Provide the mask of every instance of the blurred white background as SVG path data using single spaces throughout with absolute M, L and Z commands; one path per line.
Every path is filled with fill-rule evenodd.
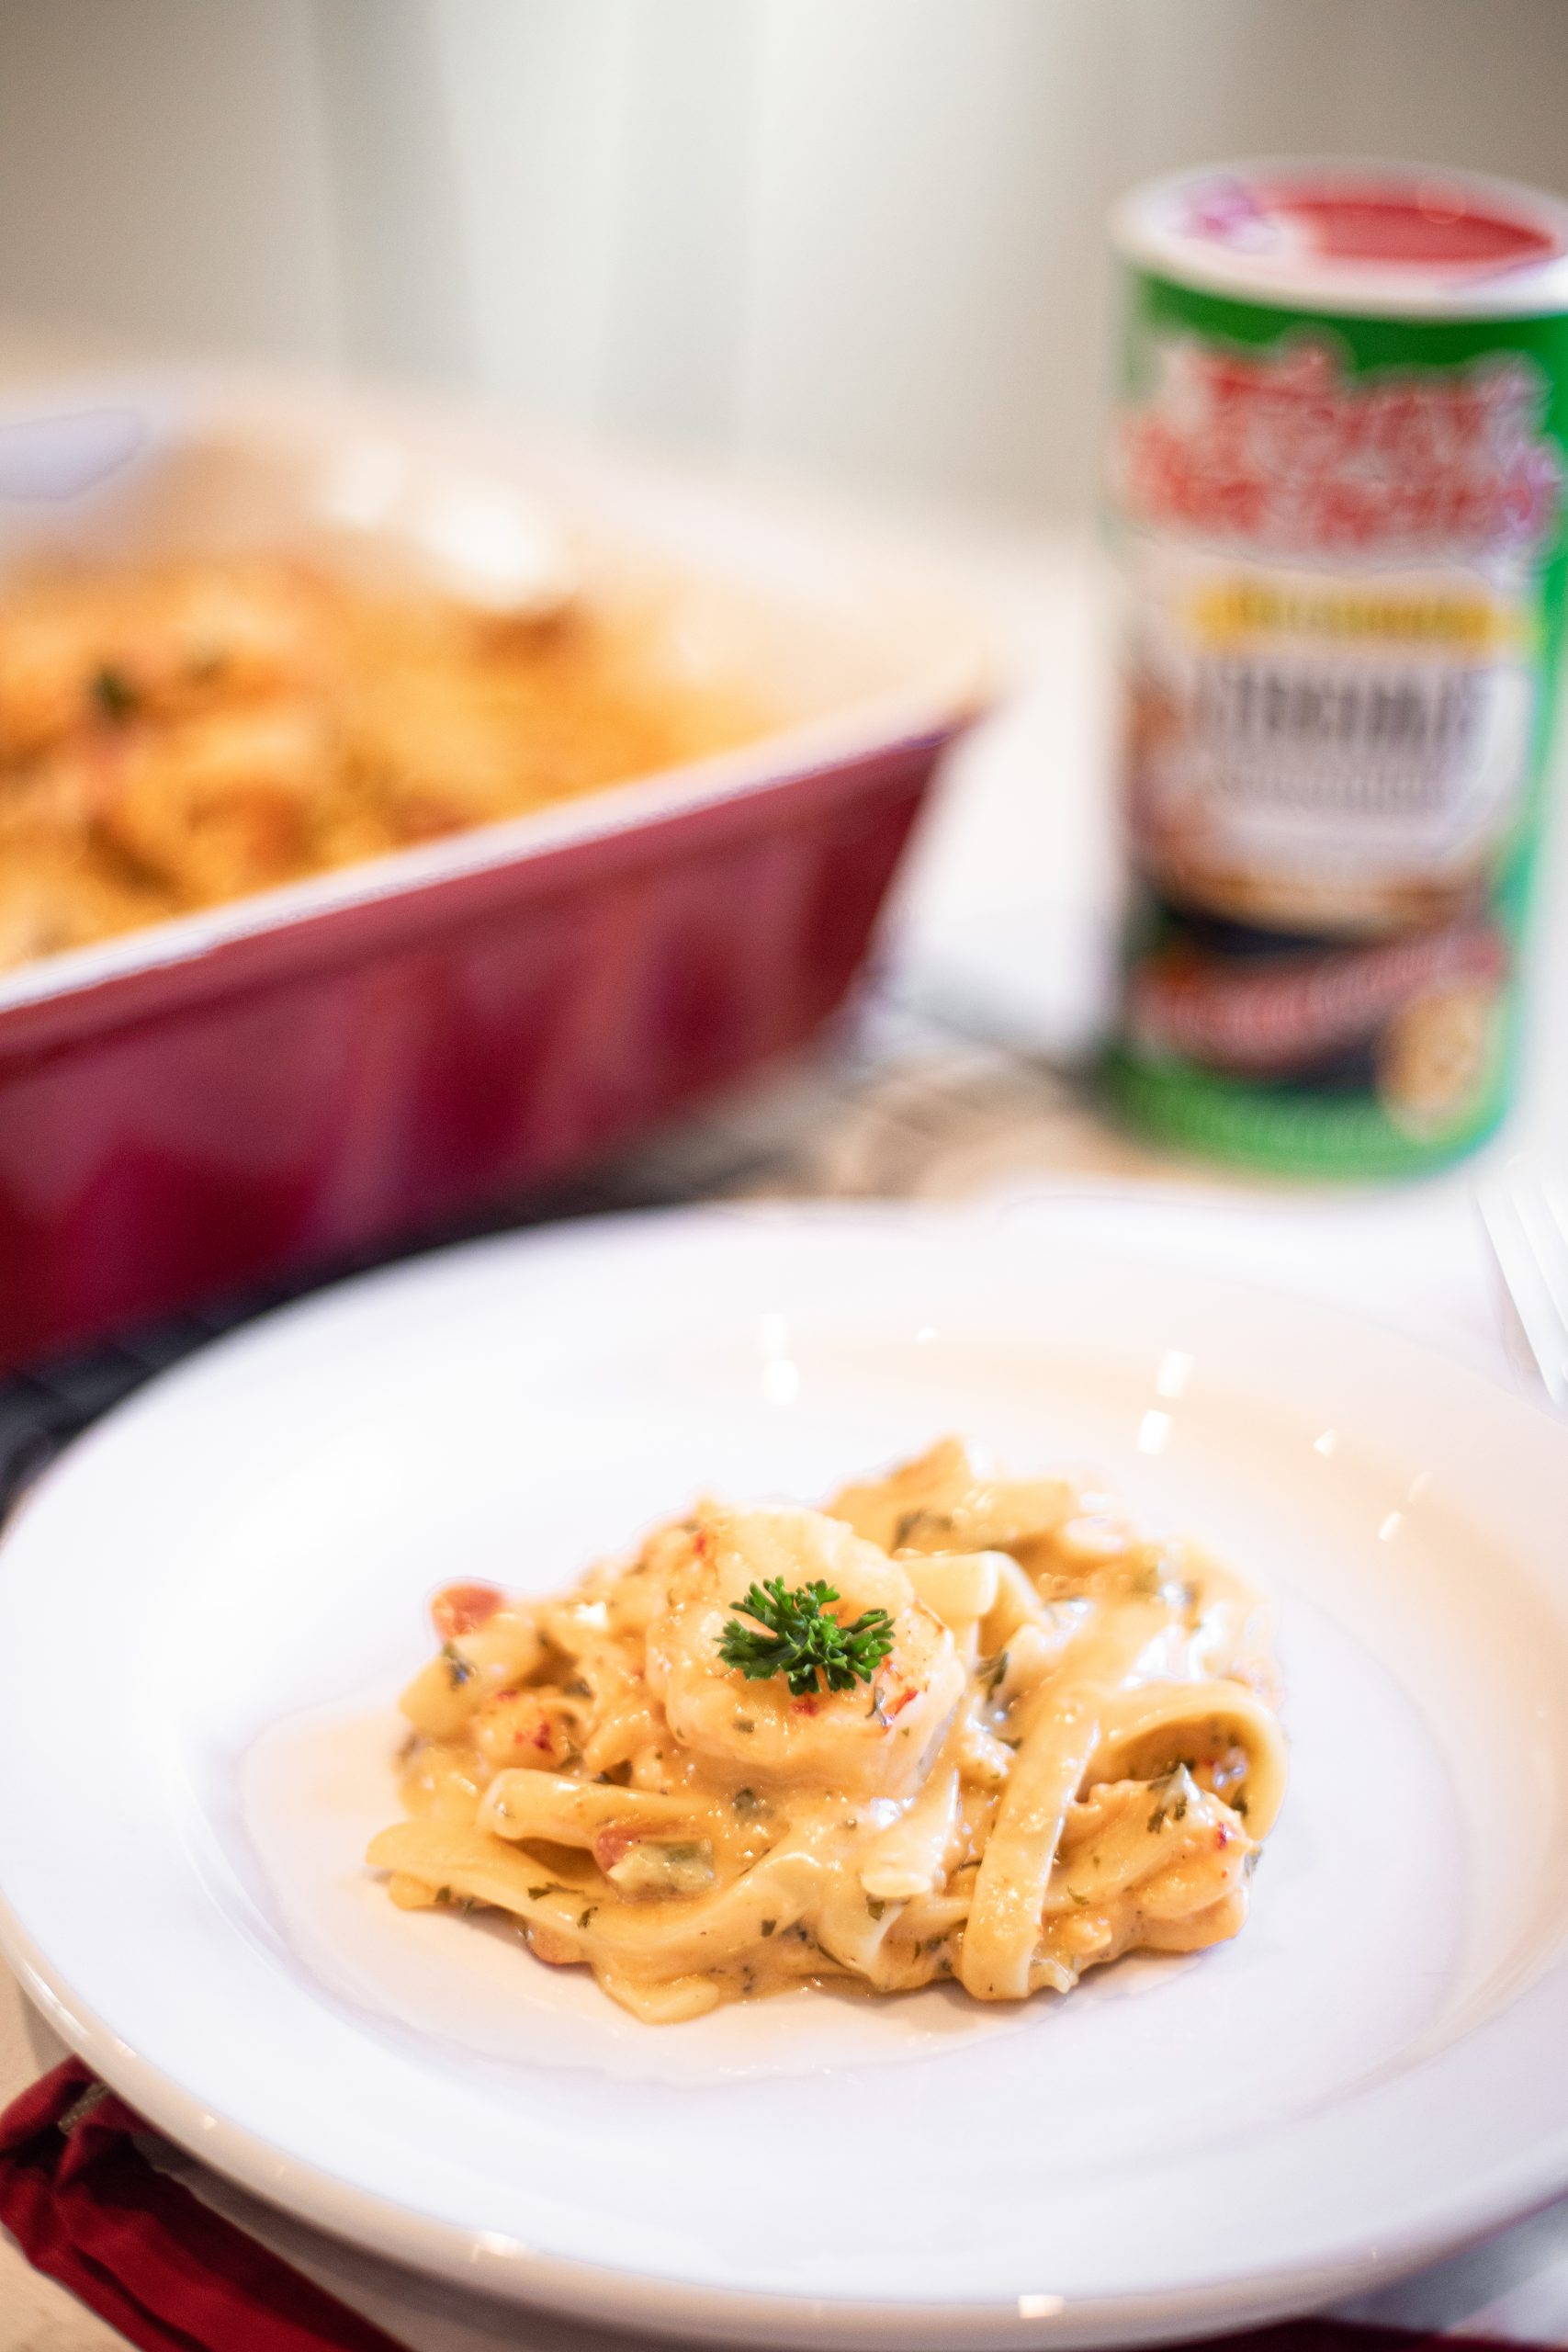
M 1359 153 L 1490 170 L 1568 192 L 1568 0 L 0 0 L 0 371 L 109 351 L 243 354 L 425 379 L 555 420 L 713 454 L 898 517 L 991 619 L 1012 695 L 963 750 L 903 884 L 894 929 L 945 1002 L 1044 1050 L 1074 1053 L 1095 1034 L 1109 1001 L 1116 889 L 1111 638 L 1090 534 L 1113 291 L 1103 225 L 1112 198 L 1151 173 L 1249 153 Z
M 89 329 L 143 346 L 251 351 L 453 381 L 554 416 L 853 480 L 862 490 L 1009 505 L 1039 519 L 1080 520 L 1090 511 L 1108 291 L 1100 224 L 1113 193 L 1150 172 L 1229 154 L 1285 150 L 1371 153 L 1483 168 L 1568 188 L 1568 0 L 0 0 L 0 321 Z

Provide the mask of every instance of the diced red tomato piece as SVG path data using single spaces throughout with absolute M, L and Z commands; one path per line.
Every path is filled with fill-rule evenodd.
M 436 1594 L 431 1604 L 431 1617 L 436 1632 L 444 1642 L 476 1630 L 490 1619 L 502 1605 L 504 1596 L 499 1588 L 482 1582 L 450 1585 Z
M 640 1833 L 637 1827 L 624 1825 L 611 1825 L 601 1831 L 594 1839 L 592 1849 L 594 1860 L 602 1871 L 607 1872 L 622 1860 L 631 1846 L 638 1842 Z

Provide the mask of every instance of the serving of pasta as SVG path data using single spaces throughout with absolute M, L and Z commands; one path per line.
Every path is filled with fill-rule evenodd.
M 749 740 L 763 722 L 735 684 L 682 674 L 670 656 L 668 616 L 580 594 L 540 610 L 499 611 L 408 585 L 377 589 L 281 552 L 58 571 L 9 584 L 0 601 L 0 968 L 445 834 L 548 805 Z
M 882 1479 L 843 1489 L 826 1510 L 704 1504 L 557 1599 L 518 1600 L 488 1585 L 449 1586 L 432 1605 L 441 1649 L 404 1692 L 403 1821 L 376 1837 L 367 1856 L 401 1907 L 484 1906 L 511 1917 L 539 1962 L 588 1964 L 604 1990 L 642 2019 L 671 2022 L 808 1979 L 897 1993 L 948 1979 L 986 2002 L 1071 1989 L 1085 1970 L 1133 1950 L 1187 1953 L 1235 1935 L 1246 1920 L 1249 1879 L 1280 1803 L 1286 1770 L 1266 1611 L 1243 1584 L 1189 1543 L 1141 1539 L 1109 1498 L 1064 1478 L 1009 1480 L 953 1438 Z

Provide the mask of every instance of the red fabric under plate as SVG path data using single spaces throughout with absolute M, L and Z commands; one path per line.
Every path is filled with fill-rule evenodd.
M 134 2142 L 148 2129 L 77 2061 L 66 2061 L 28 2089 L 0 2118 L 0 2219 L 36 2268 L 58 2280 L 143 2352 L 404 2352 L 390 2337 L 311 2283 L 147 2162 Z

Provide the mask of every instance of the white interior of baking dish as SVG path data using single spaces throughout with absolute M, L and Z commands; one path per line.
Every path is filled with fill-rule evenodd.
M 471 412 L 401 398 L 236 377 L 85 378 L 14 397 L 0 410 L 0 586 L 45 560 L 114 561 L 271 548 L 303 552 L 352 572 L 422 578 L 478 604 L 547 607 L 578 589 L 660 612 L 660 650 L 677 673 L 737 683 L 773 719 L 767 731 L 744 747 L 28 964 L 0 978 L 0 1010 L 98 986 L 118 975 L 196 957 L 228 940 L 635 825 L 664 811 L 759 789 L 790 774 L 949 729 L 981 700 L 987 660 L 974 617 L 891 550 L 793 512 L 789 502 L 710 473 L 506 425 Z

